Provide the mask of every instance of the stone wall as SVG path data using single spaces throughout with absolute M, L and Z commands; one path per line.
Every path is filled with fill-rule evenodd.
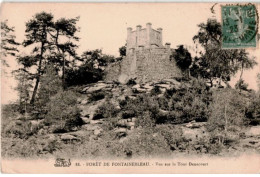
M 162 36 L 160 32 L 156 30 L 152 29 L 150 35 L 150 44 L 155 44 L 161 47 L 162 45 L 162 41 L 161 36 Z
M 131 27 L 127 28 L 127 55 L 131 50 L 132 49 L 136 50 L 134 51 L 144 48 L 148 49 L 151 48 L 151 45 L 155 45 L 157 47 L 162 47 L 162 28 L 158 28 L 157 30 L 153 29 L 152 28 L 150 23 L 146 23 L 146 28 L 142 28 L 142 26 L 138 25 L 137 26 L 135 31 L 133 31 Z
M 170 61 L 170 56 L 171 50 L 164 48 L 156 48 L 152 49 L 145 49 L 141 51 L 136 51 L 133 53 L 129 54 L 120 62 L 109 66 L 106 70 L 107 75 L 105 79 L 107 81 L 119 81 L 123 83 L 127 82 L 130 78 L 136 78 L 137 83 L 142 83 L 175 77 L 181 76 L 181 71 L 176 65 L 174 61 Z

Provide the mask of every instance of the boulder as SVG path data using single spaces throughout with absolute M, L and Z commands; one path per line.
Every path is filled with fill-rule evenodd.
M 125 137 L 127 134 L 127 129 L 125 128 L 118 128 L 120 129 L 116 129 L 115 132 L 117 137 L 120 138 Z
M 61 140 L 64 141 L 79 141 L 79 138 L 78 138 L 73 135 L 68 134 L 64 134 L 62 135 L 61 136 Z
M 84 126 L 84 129 L 88 131 L 94 131 L 98 129 L 100 129 L 100 127 L 96 125 L 92 125 L 88 124 L 89 125 Z
M 105 100 L 104 99 L 99 101 L 98 101 L 93 105 L 84 105 L 86 106 L 81 105 L 80 108 L 82 110 L 81 113 L 82 117 L 88 117 L 91 121 L 93 118 L 95 113 L 99 106 L 101 106 L 103 104 Z
M 82 104 L 84 105 L 88 103 L 88 99 L 86 98 L 82 100 L 81 99 L 80 104 Z
M 117 122 L 117 126 L 122 127 L 126 127 L 127 125 L 127 120 L 125 119 L 121 119 Z
M 127 129 L 125 128 L 119 128 L 115 130 L 116 133 L 120 133 L 118 132 L 122 133 L 126 133 L 127 131 Z
M 182 84 L 174 79 L 164 79 L 163 81 L 167 83 L 170 83 L 177 86 L 181 86 L 179 85 Z
M 85 92 L 88 93 L 96 92 L 101 90 L 107 87 L 108 85 L 104 83 L 99 83 L 95 85 L 88 88 Z
M 101 120 L 90 120 L 90 124 L 102 124 L 104 122 Z
M 206 125 L 206 122 L 190 122 L 187 124 L 186 125 L 187 128 L 192 128 L 192 129 L 196 128 L 200 128 Z
M 90 119 L 87 117 L 81 117 L 82 120 L 84 124 L 89 124 L 90 123 Z
M 135 123 L 133 122 L 127 122 L 126 126 L 127 124 L 127 127 L 131 128 L 129 127 L 134 127 L 135 125 Z
M 118 81 L 122 84 L 126 84 L 128 81 L 128 76 L 125 74 L 121 74 L 118 79 Z
M 94 135 L 98 136 L 99 135 L 102 133 L 102 129 L 95 129 L 94 131 Z
M 153 86 L 148 83 L 142 86 L 142 87 L 146 89 L 148 91 L 152 90 L 154 87 L 155 86 Z
M 170 89 L 172 87 L 168 84 L 157 84 L 155 85 L 161 88 Z

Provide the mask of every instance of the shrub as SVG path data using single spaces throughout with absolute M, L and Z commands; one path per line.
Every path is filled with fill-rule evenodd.
M 120 152 L 123 152 L 127 157 L 127 155 L 131 157 L 154 157 L 158 155 L 162 156 L 163 155 L 169 155 L 170 153 L 170 149 L 167 143 L 162 135 L 154 130 L 154 128 L 149 127 L 145 127 L 147 128 L 140 129 L 130 136 L 124 142 Z
M 127 81 L 126 85 L 131 86 L 132 85 L 136 85 L 137 84 L 135 80 L 136 79 L 131 78 Z
M 103 92 L 95 92 L 91 93 L 91 95 L 89 97 L 89 101 L 97 101 L 105 98 L 105 93 Z
M 235 85 L 235 88 L 238 90 L 243 90 L 247 91 L 248 89 L 248 84 L 246 83 L 245 82 L 243 79 L 239 79 Z
M 92 64 L 88 63 L 84 63 L 86 64 L 83 64 L 77 68 L 71 68 L 66 70 L 65 76 L 65 80 L 66 84 L 69 88 L 71 86 L 82 85 L 92 83 L 94 83 L 102 79 L 103 77 L 103 72 L 101 69 L 95 68 L 94 68 Z
M 215 143 L 222 144 L 235 140 L 239 135 L 239 131 L 241 130 L 243 122 L 245 110 L 245 103 L 243 97 L 235 90 L 233 90 L 228 88 L 226 89 L 221 89 L 214 92 L 213 97 L 213 101 L 210 107 L 211 112 L 207 124 L 207 130 L 210 132 L 212 141 Z
M 11 120 L 19 116 L 20 108 L 19 104 L 11 103 L 12 104 L 2 105 L 1 114 L 1 127 L 2 129 L 1 128 L 2 132 L 4 128 L 5 127 L 9 124 Z
M 173 123 L 184 123 L 189 122 L 193 120 L 200 121 L 205 121 L 208 119 L 209 111 L 208 107 L 211 100 L 211 93 L 206 85 L 202 80 L 194 79 L 192 79 L 190 85 L 184 84 L 182 84 L 180 88 L 176 89 L 174 88 L 166 91 L 163 98 L 159 98 L 159 104 L 161 109 L 169 111 L 166 122 L 167 121 Z
M 147 120 L 155 121 L 156 123 L 159 113 L 159 109 L 158 102 L 155 97 L 148 96 L 150 95 L 148 94 L 140 94 L 134 99 L 132 99 L 126 98 L 126 100 L 120 103 L 121 107 L 122 114 L 122 118 L 125 118 L 136 117 L 140 119 L 145 119 L 147 118 Z M 148 119 L 147 117 L 148 115 L 149 117 Z M 143 123 L 142 126 L 144 126 Z
M 185 138 L 183 136 L 183 132 L 181 128 L 170 124 L 166 124 L 162 125 L 157 125 L 156 127 L 156 131 L 158 131 L 163 137 L 169 146 L 171 150 L 181 150 L 179 149 L 183 148 L 183 143 L 185 143 Z
M 246 110 L 246 116 L 247 118 L 252 120 L 255 119 L 254 122 L 258 122 L 258 119 L 260 122 L 260 95 L 257 95 L 255 94 L 251 96 L 251 99 L 248 106 Z
M 44 122 L 47 124 L 51 125 L 53 133 L 54 132 L 64 132 L 69 131 L 78 126 L 82 125 L 82 120 L 80 117 L 80 111 L 77 106 L 77 97 L 75 93 L 71 91 L 61 91 L 51 98 L 50 102 L 47 105 L 47 109 L 48 113 L 47 114 Z
M 43 126 L 43 124 L 39 124 L 38 126 L 33 126 L 31 122 L 25 120 L 23 121 L 17 120 L 19 121 L 12 121 L 3 128 L 3 132 L 5 136 L 5 137 L 9 137 L 16 138 L 26 139 L 31 136 L 37 133 L 39 129 L 41 129 Z
M 94 118 L 92 119 L 107 118 L 111 118 L 116 117 L 119 111 L 111 102 L 106 100 L 101 106 L 99 106 L 94 115 Z
M 152 96 L 157 95 L 161 93 L 161 91 L 159 87 L 160 86 L 154 86 L 150 93 L 151 95 Z

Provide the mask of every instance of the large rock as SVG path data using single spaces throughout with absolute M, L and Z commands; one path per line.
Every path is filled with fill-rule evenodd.
M 121 119 L 117 122 L 117 126 L 122 127 L 127 127 L 127 120 L 125 119 Z
M 81 100 L 80 104 L 84 104 L 83 105 L 88 103 L 88 98 L 84 98 L 86 99 Z
M 84 130 L 90 131 L 94 131 L 98 129 L 100 129 L 100 127 L 96 125 L 86 124 L 88 125 L 83 126 Z
M 168 84 L 157 84 L 155 85 L 161 88 L 170 89 L 172 87 Z
M 105 99 L 101 100 L 94 103 L 96 104 L 91 105 L 90 104 L 88 105 L 81 105 L 79 106 L 82 111 L 81 112 L 81 116 L 83 117 L 87 117 L 91 120 L 92 120 L 96 112 L 96 111 L 100 105 L 101 106 L 104 103 Z
M 116 135 L 118 138 L 125 137 L 127 134 L 127 129 L 125 128 L 120 128 L 115 130 Z
M 111 90 L 112 88 L 111 89 L 112 85 L 111 84 L 107 84 L 103 82 L 98 82 L 98 83 L 92 86 L 87 87 L 83 89 L 83 92 L 90 93 L 99 91 L 105 89 L 105 88 Z
M 154 87 L 154 86 L 148 83 L 146 85 L 145 83 L 142 87 L 146 89 L 147 91 L 151 91 Z
M 68 134 L 64 134 L 62 135 L 61 136 L 61 140 L 64 141 L 68 141 L 66 142 L 71 141 L 79 141 L 80 139 L 73 135 Z
M 137 84 L 132 87 L 132 91 L 135 93 L 143 93 L 147 92 L 147 89 L 143 88 L 138 84 Z
M 251 127 L 245 132 L 246 136 L 260 136 L 260 126 L 255 126 Z
M 90 124 L 102 124 L 104 122 L 101 120 L 90 120 Z
M 204 122 L 188 122 L 190 123 L 186 124 L 186 127 L 194 129 L 195 128 L 200 128 L 206 125 L 208 123 Z
M 167 83 L 170 83 L 176 86 L 180 86 L 181 83 L 177 81 L 174 79 L 164 79 L 163 81 Z
M 84 124 L 89 124 L 90 123 L 90 119 L 87 117 L 81 117 L 82 120 Z
M 95 129 L 94 131 L 94 135 L 99 136 L 102 132 L 104 130 L 100 129 Z

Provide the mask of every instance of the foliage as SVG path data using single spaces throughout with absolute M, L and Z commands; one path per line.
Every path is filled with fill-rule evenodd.
M 192 62 L 192 58 L 190 53 L 189 52 L 183 45 L 179 45 L 177 49 L 173 53 L 171 57 L 175 58 L 176 64 L 183 72 L 187 71 L 187 70 L 190 66 Z
M 1 23 L 1 52 L 0 54 L 2 62 L 3 65 L 8 66 L 8 64 L 6 60 L 5 59 L 8 55 L 11 56 L 16 56 L 18 51 L 17 46 L 20 44 L 15 41 L 16 36 L 12 33 L 14 33 L 14 27 L 8 27 L 7 20 L 2 22 Z
M 21 68 L 13 72 L 15 74 L 15 78 L 18 82 L 17 87 L 14 89 L 18 91 L 19 101 L 19 112 L 22 113 L 26 113 L 28 112 L 28 108 L 30 107 L 29 103 L 31 90 L 33 88 L 32 81 L 32 77 L 30 73 L 28 72 L 26 68 Z
M 127 56 L 126 55 L 126 43 L 125 45 L 119 48 L 119 52 L 121 57 Z
M 156 131 L 158 131 L 163 137 L 169 146 L 171 150 L 179 150 L 181 148 L 181 144 L 185 141 L 185 138 L 183 136 L 183 132 L 181 128 L 170 124 L 163 124 L 161 125 L 157 125 L 156 127 Z
M 250 119 L 260 119 L 260 95 L 256 94 L 254 94 L 251 98 L 249 105 L 246 111 L 246 117 Z
M 239 79 L 235 85 L 235 87 L 236 89 L 242 91 L 240 90 L 244 90 L 247 91 L 248 89 L 248 84 L 246 83 L 245 82 L 243 79 Z
M 170 111 L 167 116 L 167 120 L 165 121 L 168 121 L 172 123 L 178 123 L 189 122 L 193 120 L 200 121 L 206 121 L 208 118 L 209 111 L 208 107 L 210 103 L 211 99 L 211 93 L 205 83 L 201 80 L 193 79 L 190 86 L 183 84 L 179 89 L 175 89 L 169 90 L 164 94 L 165 99 L 160 99 L 160 103 L 161 107 L 169 111 Z M 168 102 L 166 101 L 169 100 Z
M 131 78 L 127 81 L 126 85 L 131 86 L 132 85 L 136 85 L 137 84 L 135 80 L 136 79 Z
M 103 78 L 103 74 L 102 70 L 94 68 L 90 63 L 85 63 L 76 68 L 71 68 L 66 71 L 65 76 L 65 80 L 66 84 L 68 87 L 72 86 L 83 85 L 91 83 L 94 83 L 102 79 Z
M 160 86 L 154 86 L 151 91 L 150 93 L 152 96 L 157 95 L 161 93 L 161 91 L 159 87 Z
M 55 69 L 52 65 L 48 65 L 45 70 L 45 74 L 42 77 L 40 86 L 38 96 L 37 102 L 37 106 L 44 106 L 49 102 L 51 97 L 58 93 L 62 88 L 61 86 L 62 86 L 61 80 L 58 75 L 57 71 Z
M 119 111 L 111 102 L 106 100 L 102 105 L 98 107 L 94 115 L 94 118 L 92 119 L 103 118 L 115 118 L 117 115 Z
M 147 128 L 143 128 L 143 129 L 138 131 L 134 134 L 133 134 L 125 141 L 124 142 L 123 147 L 120 147 L 121 151 L 117 150 L 117 152 L 119 152 L 124 153 L 119 155 L 123 156 L 122 155 L 130 157 L 147 157 L 156 156 L 156 154 L 161 155 L 159 156 L 165 155 L 169 155 L 170 151 L 170 149 L 168 145 L 163 136 L 152 128 L 148 127 Z
M 256 63 L 253 58 L 249 58 L 249 54 L 243 49 L 221 49 L 221 24 L 214 19 L 208 19 L 206 23 L 202 23 L 198 25 L 200 29 L 198 33 L 193 37 L 194 42 L 198 42 L 202 46 L 204 50 L 200 52 L 201 57 L 196 57 L 191 68 L 191 75 L 197 77 L 201 77 L 207 79 L 213 87 L 213 80 L 219 79 L 219 85 L 222 81 L 226 82 L 230 80 L 230 77 L 235 75 L 240 68 L 243 72 L 243 69 L 247 69 L 252 68 Z
M 104 70 L 107 65 L 116 61 L 115 57 L 113 56 L 107 55 L 102 53 L 102 50 L 94 50 L 90 51 L 86 51 L 82 53 L 81 59 L 82 63 L 78 66 L 73 68 L 68 69 L 65 74 L 65 81 L 67 86 L 69 86 L 82 85 L 96 82 L 102 79 L 104 75 Z
M 25 141 L 24 139 L 14 138 L 15 139 L 11 140 L 8 138 L 4 138 L 2 142 L 2 148 L 3 146 L 2 153 L 2 157 L 12 157 L 19 158 L 17 157 L 26 158 L 30 158 L 41 157 L 45 156 L 49 154 L 52 154 L 60 148 L 60 144 L 57 140 L 53 139 L 49 139 L 46 137 L 40 137 L 42 138 L 31 136 Z
M 213 95 L 213 101 L 210 107 L 211 111 L 208 122 L 207 123 L 207 128 L 211 135 L 212 140 L 216 140 L 216 143 L 223 144 L 227 142 L 227 141 L 234 140 L 234 137 L 238 137 L 238 133 L 239 133 L 242 127 L 244 116 L 245 118 L 245 102 L 243 98 L 237 91 L 227 88 L 226 89 L 216 90 Z
M 82 125 L 82 120 L 80 117 L 80 111 L 77 106 L 77 97 L 75 93 L 71 91 L 61 91 L 54 95 L 51 99 L 47 104 L 47 114 L 45 120 L 44 119 L 45 124 L 50 125 L 52 129 L 53 132 L 66 132 L 71 130 L 74 128 Z
M 159 117 L 158 115 L 159 113 L 159 108 L 158 103 L 155 98 L 150 96 L 147 94 L 140 94 L 142 95 L 138 95 L 135 99 L 132 99 L 128 97 L 126 97 L 126 100 L 120 102 L 120 105 L 122 114 L 122 118 L 138 117 L 138 118 L 142 119 L 146 119 L 149 120 L 144 122 L 147 122 L 149 125 L 151 121 L 155 123 Z M 145 126 L 143 123 L 142 126 Z
M 99 92 L 95 92 L 91 93 L 88 99 L 90 102 L 97 101 L 105 98 L 105 93 L 101 91 Z
M 4 132 L 5 137 L 18 138 L 22 139 L 26 139 L 31 136 L 35 134 L 41 127 L 42 129 L 43 124 L 40 124 L 37 126 L 32 125 L 32 123 L 27 121 L 26 119 L 24 120 L 16 120 L 18 121 L 13 120 L 8 123 L 3 129 L 3 134 Z
M 65 66 L 68 66 L 70 62 L 64 58 L 67 53 L 75 58 L 76 56 L 75 49 L 77 46 L 70 40 L 79 40 L 74 35 L 77 30 L 75 25 L 79 18 L 71 19 L 60 19 L 55 22 L 52 14 L 44 12 L 36 14 L 33 18 L 26 23 L 26 39 L 23 43 L 23 46 L 32 48 L 32 52 L 28 55 L 20 56 L 17 58 L 19 63 L 22 64 L 22 67 L 27 68 L 31 71 L 35 71 L 35 69 L 32 70 L 31 68 L 36 68 L 36 72 L 32 72 L 31 74 L 36 81 L 34 87 L 30 103 L 34 104 L 37 94 L 40 83 L 40 79 L 46 68 L 46 65 L 52 64 L 59 70 L 62 66 L 62 78 L 64 78 Z M 62 38 L 63 43 L 60 42 L 59 38 Z

